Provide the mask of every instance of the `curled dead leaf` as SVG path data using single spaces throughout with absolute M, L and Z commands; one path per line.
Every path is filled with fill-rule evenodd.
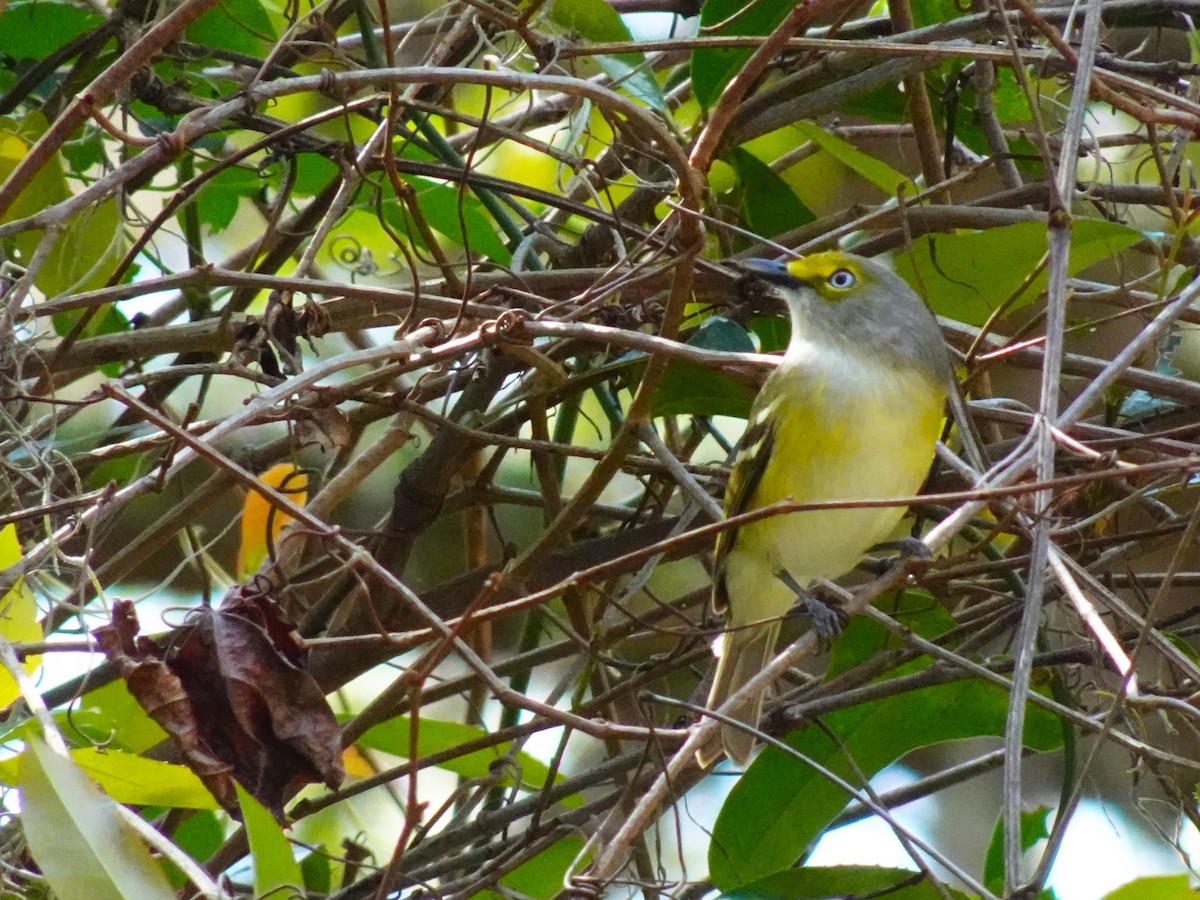
M 102 649 L 123 674 L 132 695 L 177 744 L 187 765 L 193 769 L 226 810 L 237 816 L 234 780 L 282 822 L 284 802 L 303 784 L 322 782 L 334 789 L 343 781 L 340 730 L 319 686 L 305 670 L 306 652 L 291 623 L 270 595 L 268 583 L 258 581 L 235 588 L 218 609 L 200 608 L 163 645 L 138 634 L 139 626 L 132 602 L 116 602 L 111 623 L 93 632 Z

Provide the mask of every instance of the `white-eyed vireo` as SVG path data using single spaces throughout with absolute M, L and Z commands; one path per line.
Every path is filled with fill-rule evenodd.
M 907 497 L 916 494 L 929 470 L 953 373 L 938 325 L 921 300 L 899 276 L 878 262 L 842 252 L 824 252 L 788 262 L 750 261 L 745 266 L 756 287 L 785 303 L 791 318 L 791 338 L 783 359 L 755 399 L 736 455 L 724 502 L 727 517 L 779 502 L 818 503 Z M 714 606 L 725 614 L 725 629 L 713 646 L 719 662 L 707 706 L 716 709 L 766 666 L 773 654 L 782 618 L 799 599 L 805 603 L 822 638 L 839 631 L 841 616 L 806 593 L 817 580 L 837 578 L 852 569 L 872 546 L 890 537 L 906 510 L 897 506 L 827 509 L 774 515 L 722 533 L 717 543 Z M 723 751 L 735 763 L 747 762 L 755 737 L 742 727 L 722 725 L 720 747 L 714 742 L 698 753 L 701 764 L 708 765 Z M 763 700 L 761 691 L 732 712 L 737 719 L 757 728 Z

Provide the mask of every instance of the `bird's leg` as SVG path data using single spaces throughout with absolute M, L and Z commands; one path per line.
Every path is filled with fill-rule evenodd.
M 822 646 L 826 646 L 842 632 L 846 622 L 846 614 L 840 607 L 829 604 L 799 585 L 787 570 L 781 569 L 775 574 L 784 584 L 796 594 L 797 598 L 804 606 L 811 620 L 813 627 Z

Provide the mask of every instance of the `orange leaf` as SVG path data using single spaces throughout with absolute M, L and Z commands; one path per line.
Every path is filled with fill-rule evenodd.
M 241 525 L 241 541 L 238 557 L 237 571 L 239 580 L 246 580 L 257 570 L 276 544 L 283 529 L 292 521 L 291 517 L 273 507 L 258 491 L 249 491 L 244 502 Z M 279 463 L 258 477 L 267 486 L 277 489 L 298 505 L 303 506 L 307 499 L 307 475 L 290 463 Z

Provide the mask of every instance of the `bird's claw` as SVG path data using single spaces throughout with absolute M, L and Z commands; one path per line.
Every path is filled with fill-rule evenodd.
M 830 644 L 843 630 L 848 618 L 846 612 L 838 604 L 827 602 L 820 597 L 799 585 L 787 571 L 781 570 L 776 576 L 794 592 L 809 616 L 814 631 L 822 648 L 827 649 Z

